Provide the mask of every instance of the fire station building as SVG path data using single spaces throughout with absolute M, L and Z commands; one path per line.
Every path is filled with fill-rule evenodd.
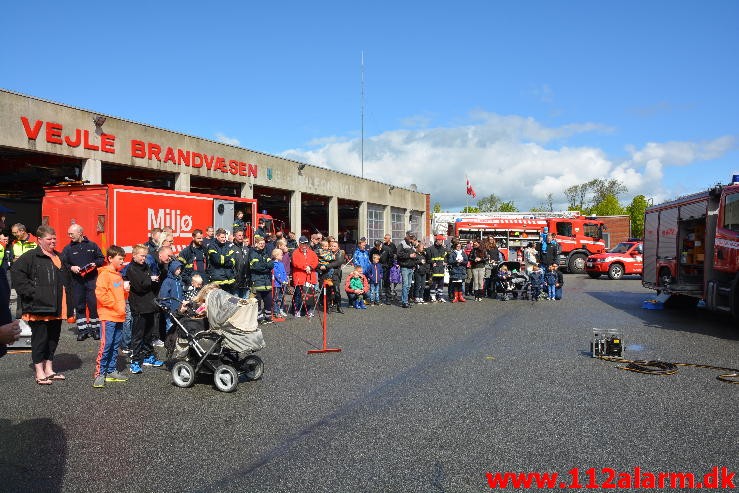
M 0 89 L 0 210 L 6 230 L 14 222 L 24 223 L 32 233 L 41 221 L 41 202 L 45 187 L 73 181 L 82 181 L 92 184 L 113 184 L 256 199 L 259 212 L 264 210 L 290 231 L 306 233 L 320 232 L 338 237 L 348 233 L 353 238 L 381 239 L 385 233 L 391 233 L 395 242 L 402 239 L 406 230 L 413 229 L 423 238 L 430 229 L 430 195 L 416 191 L 414 184 L 408 188 L 392 183 L 392 170 L 388 171 L 388 184 L 202 138 L 182 134 L 123 119 L 7 91 Z M 204 229 L 209 224 L 197 225 Z

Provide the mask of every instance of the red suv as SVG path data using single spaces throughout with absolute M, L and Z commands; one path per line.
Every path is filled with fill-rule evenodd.
M 590 255 L 586 260 L 586 271 L 589 276 L 593 278 L 597 278 L 606 273 L 610 279 L 620 279 L 623 275 L 634 274 L 641 275 L 643 270 L 643 243 L 639 241 L 629 241 L 620 243 L 606 253 Z

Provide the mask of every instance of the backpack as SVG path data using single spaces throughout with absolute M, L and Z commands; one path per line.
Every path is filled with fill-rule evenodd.
M 396 260 L 390 270 L 389 275 L 389 279 L 390 283 L 397 284 L 402 283 L 402 279 L 400 267 Z

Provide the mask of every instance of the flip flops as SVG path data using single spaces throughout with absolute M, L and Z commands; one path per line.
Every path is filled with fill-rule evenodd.
M 35 380 L 38 385 L 52 385 L 53 382 L 48 378 L 50 377 L 46 377 L 44 378 L 40 378 L 42 379 L 36 378 Z
M 49 380 L 54 380 L 61 381 L 66 380 L 66 378 L 63 374 L 57 373 L 53 373 L 45 377 Z

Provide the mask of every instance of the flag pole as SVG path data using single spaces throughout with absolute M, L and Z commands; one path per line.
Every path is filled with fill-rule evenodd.
M 466 183 L 466 194 L 465 192 L 466 200 L 465 212 L 469 212 L 469 200 L 468 185 L 469 181 L 467 175 L 465 175 Z

